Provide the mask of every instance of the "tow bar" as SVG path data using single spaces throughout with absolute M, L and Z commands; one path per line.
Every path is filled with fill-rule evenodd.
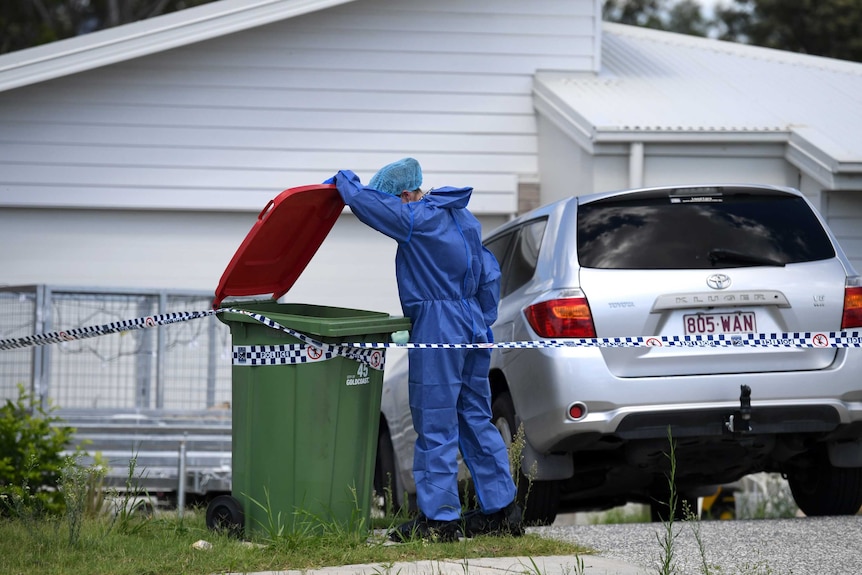
M 751 431 L 751 388 L 747 385 L 741 385 L 740 406 L 739 411 L 734 414 L 729 415 L 725 423 L 725 427 L 732 433 L 736 433 L 743 434 Z

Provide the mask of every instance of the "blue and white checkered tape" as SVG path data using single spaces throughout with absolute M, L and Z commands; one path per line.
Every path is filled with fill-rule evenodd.
M 319 362 L 339 357 L 343 357 L 357 361 L 377 370 L 383 370 L 385 362 L 385 351 L 378 349 L 357 349 L 352 347 L 327 345 L 327 349 L 308 344 L 285 344 L 281 345 L 241 345 L 233 346 L 233 366 L 252 366 L 302 364 Z
M 361 362 L 375 369 L 383 369 L 384 361 L 381 349 L 390 348 L 417 349 L 462 349 L 495 348 L 510 349 L 596 347 L 609 348 L 638 347 L 791 347 L 814 348 L 862 348 L 862 331 L 757 333 L 706 335 L 644 336 L 601 338 L 575 338 L 467 344 L 431 343 L 346 342 L 338 344 L 325 343 L 280 324 L 263 315 L 240 309 L 225 308 L 216 310 L 182 312 L 144 317 L 101 325 L 0 340 L 0 351 L 64 342 L 182 322 L 228 312 L 246 315 L 272 328 L 284 332 L 303 343 L 265 346 L 259 345 L 234 346 L 233 364 L 246 366 L 296 364 L 322 361 L 336 357 L 344 357 Z

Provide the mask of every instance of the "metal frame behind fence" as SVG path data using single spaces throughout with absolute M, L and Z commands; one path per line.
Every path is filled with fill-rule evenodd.
M 3 400 L 17 396 L 17 384 L 23 384 L 47 409 L 48 405 L 64 410 L 87 412 L 186 413 L 229 407 L 231 388 L 230 330 L 214 316 L 184 322 L 66 342 L 0 352 L 0 396 Z M 0 339 L 20 337 L 61 330 L 68 330 L 152 315 L 209 309 L 214 294 L 187 290 L 170 290 L 27 285 L 0 287 Z

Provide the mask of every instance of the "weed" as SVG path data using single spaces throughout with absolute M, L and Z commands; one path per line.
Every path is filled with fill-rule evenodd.
M 65 505 L 65 515 L 67 523 L 69 536 L 68 543 L 71 547 L 77 545 L 79 541 L 83 521 L 88 509 L 88 498 L 94 470 L 80 465 L 76 456 L 68 456 L 62 466 L 59 486 L 59 490 L 63 497 Z
M 270 495 L 268 487 L 264 485 L 264 493 L 265 501 L 262 503 L 248 495 L 244 494 L 250 502 L 262 510 L 266 518 L 266 525 L 258 520 L 258 523 L 263 529 L 266 534 L 269 541 L 274 542 L 285 537 L 286 527 L 280 510 L 277 514 L 273 511 Z
M 374 568 L 374 573 L 377 575 L 393 575 L 393 570 L 395 564 L 392 562 L 387 562 L 382 564 L 379 568 Z M 400 569 L 394 573 L 394 575 L 400 574 Z
M 669 490 L 669 499 L 667 503 L 668 517 L 662 521 L 664 530 L 662 535 L 655 534 L 661 549 L 660 561 L 656 571 L 661 575 L 669 575 L 680 572 L 675 560 L 675 543 L 681 531 L 675 529 L 674 520 L 677 516 L 678 496 L 675 479 L 677 466 L 676 453 L 676 444 L 673 439 L 670 427 L 668 427 L 669 452 L 665 455 L 669 458 L 670 468 L 667 478 Z M 686 504 L 682 510 L 686 525 L 691 528 L 697 545 L 702 575 L 722 575 L 723 571 L 718 567 L 711 565 L 707 559 L 706 544 L 702 535 L 700 519 L 695 511 Z M 735 575 L 773 575 L 773 571 L 765 561 L 760 560 L 754 563 L 737 566 Z M 767 495 L 767 504 L 770 500 L 768 488 L 763 488 Z
M 523 424 L 521 424 L 512 438 L 508 453 L 510 469 L 513 482 L 517 485 L 521 468 L 523 451 L 525 447 L 526 443 Z
M 661 535 L 656 532 L 656 538 L 660 548 L 660 558 L 657 570 L 660 575 L 670 575 L 679 572 L 675 561 L 675 542 L 680 533 L 675 527 L 675 519 L 677 515 L 678 495 L 676 489 L 676 444 L 672 437 L 671 429 L 668 425 L 669 453 L 665 454 L 669 460 L 670 467 L 667 479 L 669 491 L 667 505 L 667 518 L 663 518 L 663 531 Z
M 691 526 L 698 550 L 702 575 L 710 575 L 711 571 L 711 567 L 707 560 L 706 553 L 706 547 L 702 535 L 700 519 L 696 511 L 686 506 L 685 515 L 685 521 Z
M 526 511 L 528 505 L 533 482 L 537 474 L 537 463 L 534 461 L 530 468 L 525 470 L 522 465 L 523 457 L 523 452 L 526 445 L 526 441 L 523 423 L 520 423 L 509 447 L 509 453 L 510 471 L 518 492 L 518 497 L 524 511 Z
M 94 517 L 100 514 L 104 511 L 106 493 L 105 480 L 107 474 L 108 468 L 101 453 L 94 454 L 94 464 L 88 469 L 86 491 L 86 503 L 84 513 L 86 517 Z
M 116 526 L 121 533 L 128 534 L 138 533 L 145 528 L 152 516 L 152 506 L 149 494 L 145 488 L 141 486 L 140 479 L 136 472 L 137 462 L 136 454 L 129 459 L 124 491 L 118 492 L 112 489 L 111 493 L 115 507 L 114 519 L 109 525 L 109 530 Z
M 570 573 L 573 575 L 585 575 L 585 565 L 583 559 L 579 554 L 575 554 L 573 560 L 574 560 L 574 564 L 570 566 L 564 566 L 564 573 L 567 575 Z M 525 572 L 525 575 L 542 575 L 542 570 L 537 564 L 533 557 L 529 557 L 530 564 Z
M 331 537 L 343 542 L 354 543 L 364 542 L 369 526 L 364 513 L 359 503 L 358 495 L 353 485 L 349 489 L 353 502 L 350 514 L 345 520 L 329 520 L 308 510 L 301 504 L 296 506 L 290 517 L 286 517 L 281 510 L 276 511 L 273 507 L 268 487 L 264 486 L 264 502 L 244 494 L 252 504 L 263 512 L 264 520 L 254 519 L 264 534 L 265 540 L 270 543 L 284 543 L 292 545 L 299 540 L 316 536 Z M 336 517 L 330 510 L 329 517 Z
M 384 490 L 384 494 L 382 498 L 383 502 L 383 512 L 384 516 L 390 516 L 394 515 L 394 503 L 395 491 L 394 487 L 396 479 L 392 477 L 391 473 L 387 473 L 384 483 L 385 485 Z
M 7 484 L 2 494 L 3 512 L 11 517 L 30 523 L 46 515 L 45 504 L 43 500 L 33 496 L 29 479 L 38 465 L 38 461 L 35 455 L 32 455 L 25 460 L 23 472 L 20 481 L 20 485 Z
M 574 575 L 585 575 L 585 566 L 583 558 L 579 555 L 576 554 L 574 558 L 575 562 L 574 569 Z

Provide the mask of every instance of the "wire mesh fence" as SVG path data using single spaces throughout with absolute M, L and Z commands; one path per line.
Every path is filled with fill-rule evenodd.
M 213 315 L 185 322 L 68 341 L 62 343 L 0 351 L 0 395 L 3 400 L 17 396 L 17 386 L 22 385 L 42 402 L 62 409 L 83 410 L 189 412 L 229 407 L 231 392 L 230 330 Z M 67 288 L 39 285 L 0 288 L 0 339 L 16 338 L 54 331 L 69 330 L 168 313 L 207 310 L 210 306 L 213 294 L 159 290 L 116 290 Z
M 38 369 L 41 365 L 41 349 L 30 348 L 8 350 L 0 353 L 0 396 L 3 400 L 17 397 L 17 386 L 22 385 L 29 391 L 33 392 L 40 380 Z M 29 289 L 24 288 L 20 291 L 0 291 L 0 339 L 11 339 L 32 335 L 36 327 L 37 292 L 35 288 Z

